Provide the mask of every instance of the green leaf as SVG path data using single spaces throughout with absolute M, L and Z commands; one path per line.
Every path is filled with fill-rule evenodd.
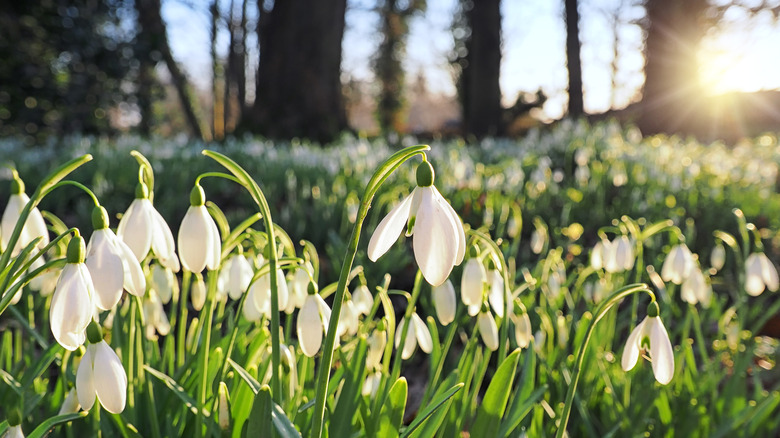
M 26 438 L 42 438 L 50 433 L 53 429 L 55 427 L 62 424 L 68 423 L 74 420 L 86 417 L 89 413 L 89 411 L 83 411 L 78 413 L 59 415 L 48 419 L 43 422 L 30 433 Z
M 381 410 L 379 425 L 376 437 L 381 438 L 394 438 L 399 436 L 400 427 L 403 421 L 403 417 L 406 403 L 408 386 L 405 377 L 400 377 L 392 386 L 386 401 Z
M 153 368 L 148 365 L 144 365 L 145 371 L 158 379 L 166 385 L 185 405 L 194 415 L 198 413 L 197 403 L 184 388 L 180 385 L 171 377 Z M 203 408 L 203 415 L 207 417 L 211 414 Z
M 522 372 L 519 385 L 505 418 L 501 425 L 499 436 L 508 436 L 517 426 L 530 411 L 532 406 L 536 401 L 535 396 L 538 398 L 544 391 L 534 390 L 536 373 L 536 355 L 532 348 L 529 348 L 525 355 Z M 542 389 L 547 387 L 543 384 Z
M 243 434 L 244 437 L 258 437 L 263 436 L 271 429 L 272 421 L 272 407 L 271 391 L 269 385 L 263 385 L 255 396 L 250 415 L 247 422 L 246 433 Z
M 353 365 L 348 368 L 341 382 L 343 382 L 342 388 L 334 409 L 329 429 L 329 435 L 335 437 L 347 436 L 351 435 L 352 429 L 353 419 L 359 408 L 359 400 L 362 394 L 363 379 L 365 371 L 367 348 L 367 344 L 365 335 L 360 337 L 357 348 L 354 355 L 347 361 L 345 357 L 342 362 Z
M 498 435 L 499 429 L 513 384 L 516 368 L 518 363 L 521 350 L 517 349 L 510 354 L 498 368 L 490 383 L 480 406 L 479 406 L 476 418 L 471 428 L 472 436 L 478 430 L 479 436 L 488 437 L 493 437 Z
M 515 405 L 509 410 L 501 426 L 498 436 L 503 437 L 510 436 L 510 434 L 531 411 L 533 407 L 542 397 L 547 389 L 547 385 L 542 385 L 531 393 L 527 398 L 522 399 L 522 402 Z M 519 396 L 516 400 L 520 400 Z
M 261 385 L 248 371 L 231 359 L 228 359 L 228 363 L 234 368 L 239 375 L 250 387 L 255 394 L 258 394 L 261 388 Z
M 463 388 L 464 384 L 462 383 L 458 383 L 432 400 L 422 412 L 418 414 L 414 421 L 409 425 L 401 436 L 402 438 L 408 436 L 418 428 L 428 421 L 434 413 L 437 413 L 437 418 L 434 419 L 434 423 L 440 424 L 443 419 L 445 413 L 450 404 L 450 400 L 457 392 Z M 436 411 L 446 403 L 445 409 L 442 409 L 440 414 Z

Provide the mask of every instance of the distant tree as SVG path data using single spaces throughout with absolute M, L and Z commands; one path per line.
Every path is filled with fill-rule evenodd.
M 453 34 L 455 39 L 454 58 L 453 62 L 458 76 L 457 87 L 463 115 L 463 128 L 465 134 L 483 137 L 502 133 L 502 117 L 501 92 L 499 83 L 501 59 L 501 29 L 500 0 L 461 0 L 453 24 Z
M 133 35 L 122 26 L 122 20 L 128 10 L 120 0 L 33 0 L 17 1 L 5 0 L 0 3 L 0 136 L 16 135 L 26 137 L 31 144 L 50 135 L 58 136 L 74 133 L 101 134 L 112 132 L 111 114 L 132 97 L 122 84 L 135 73 L 130 44 Z
M 378 8 L 380 16 L 380 32 L 382 36 L 382 40 L 373 59 L 373 68 L 376 78 L 379 83 L 379 93 L 377 105 L 377 118 L 381 132 L 385 135 L 394 132 L 401 132 L 404 127 L 404 100 L 405 76 L 402 64 L 402 60 L 405 54 L 406 38 L 408 34 L 408 20 L 412 15 L 425 9 L 426 4 L 425 0 L 410 0 L 406 1 L 392 0 L 384 0 L 379 3 Z
M 566 38 L 566 51 L 568 75 L 568 116 L 575 118 L 584 115 L 583 92 L 582 71 L 580 54 L 581 48 L 581 43 L 579 35 L 579 21 L 578 0 L 564 0 L 565 8 Z
M 340 77 L 341 73 L 342 41 L 345 24 L 346 0 L 275 0 L 271 9 L 265 10 L 263 1 L 258 1 L 261 19 L 258 29 L 260 54 L 256 83 L 256 101 L 242 114 L 242 125 L 244 129 L 274 138 L 304 137 L 323 142 L 331 141 L 347 127 Z

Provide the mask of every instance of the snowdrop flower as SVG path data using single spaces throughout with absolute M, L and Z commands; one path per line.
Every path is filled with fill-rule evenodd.
M 713 268 L 717 271 L 721 270 L 725 264 L 726 256 L 726 250 L 722 243 L 718 243 L 712 250 L 710 257 L 710 263 Z
M 108 228 L 109 219 L 106 210 L 101 206 L 95 206 L 92 215 L 92 221 L 94 230 L 86 249 L 86 265 L 90 273 L 96 293 L 94 299 L 97 308 L 104 311 L 113 308 L 122 296 L 123 288 L 135 296 L 143 296 L 146 289 L 146 280 L 142 269 L 131 249 Z
M 625 271 L 633 268 L 635 260 L 634 248 L 632 242 L 626 235 L 622 235 L 610 244 L 604 260 L 604 267 L 607 272 L 614 273 Z
M 246 303 L 245 304 L 245 309 L 249 306 L 254 306 L 259 314 L 264 315 L 270 318 L 271 314 L 271 290 L 270 275 L 266 273 L 259 277 L 255 282 L 250 285 Z M 284 277 L 284 273 L 281 269 L 277 269 L 277 295 L 278 309 L 283 310 L 286 308 L 289 298 L 287 283 Z
M 661 272 L 662 279 L 666 282 L 671 282 L 675 284 L 682 284 L 685 279 L 690 275 L 694 267 L 694 261 L 692 253 L 685 244 L 679 244 L 672 248 L 664 261 Z
M 229 259 L 224 268 L 228 273 L 227 285 L 226 285 L 228 294 L 231 299 L 236 300 L 240 299 L 249 286 L 254 273 L 248 259 L 242 254 L 237 254 Z
M 62 270 L 55 289 L 50 307 L 50 320 L 52 333 L 59 344 L 72 352 L 84 343 L 87 327 L 92 319 L 95 309 L 94 298 L 96 294 L 89 271 L 85 263 L 85 250 L 84 239 L 76 232 L 67 246 L 67 262 Z
M 337 335 L 340 337 L 346 335 L 352 336 L 356 335 L 359 327 L 359 318 L 358 320 L 359 313 L 355 310 L 355 306 L 350 299 L 344 301 L 337 326 Z
M 601 240 L 595 244 L 591 252 L 590 259 L 590 263 L 593 268 L 598 270 L 604 268 L 604 261 L 606 258 L 606 254 L 609 253 L 610 249 L 611 242 L 607 240 Z
M 420 317 L 416 313 L 412 313 L 411 322 L 407 331 L 407 335 L 404 344 L 401 357 L 405 360 L 410 358 L 416 349 L 418 343 L 421 350 L 426 353 L 430 353 L 433 347 L 433 343 L 431 335 L 427 326 Z M 402 332 L 406 319 L 402 317 L 396 329 L 395 344 L 396 349 L 400 345 Z
M 432 299 L 438 320 L 444 326 L 446 326 L 454 320 L 456 312 L 456 299 L 454 287 L 449 279 L 441 285 L 433 287 L 432 292 Z
M 373 307 L 374 303 L 374 299 L 368 287 L 364 284 L 360 284 L 354 291 L 352 294 L 352 300 L 354 304 L 355 308 L 359 313 L 364 315 L 368 315 Z
M 462 262 L 465 252 L 466 240 L 462 222 L 450 205 L 433 185 L 434 179 L 433 168 L 428 161 L 424 161 L 417 167 L 417 187 L 381 221 L 371 238 L 368 247 L 368 256 L 370 260 L 375 261 L 384 254 L 397 239 L 406 224 L 406 236 L 414 235 L 413 244 L 415 258 L 424 277 L 431 285 L 438 286 L 446 280 L 454 266 Z
M 483 265 L 477 257 L 472 257 L 467 261 L 462 273 L 461 284 L 461 298 L 463 303 L 468 306 L 481 305 L 484 285 L 487 281 L 487 275 Z
M 161 264 L 175 272 L 179 272 L 180 266 L 175 253 L 175 245 L 172 233 L 164 219 L 154 207 L 148 196 L 148 188 L 142 181 L 136 188 L 136 197 L 120 220 L 117 231 L 117 236 L 124 241 L 133 252 L 139 262 L 143 261 L 151 249 L 159 260 Z
M 364 383 L 362 387 L 361 394 L 364 396 L 369 396 L 370 398 L 374 398 L 378 390 L 381 380 L 382 374 L 380 370 L 368 374 Z
M 478 329 L 486 347 L 492 351 L 496 351 L 498 348 L 498 332 L 496 323 L 487 306 L 488 305 L 483 305 L 477 319 Z
M 25 436 L 21 428 L 21 424 L 16 424 L 18 425 L 11 426 L 8 428 L 6 433 L 3 438 L 25 438 Z
M 491 307 L 498 317 L 503 318 L 505 309 L 504 300 L 505 290 L 503 277 L 500 271 L 496 269 L 492 269 L 488 272 L 487 276 L 489 288 L 488 300 Z
M 124 410 L 126 404 L 127 380 L 127 375 L 118 357 L 114 351 L 102 338 L 101 330 L 94 322 L 90 328 L 89 343 L 79 365 L 76 376 L 76 388 L 79 402 L 85 411 L 91 409 L 97 398 L 102 406 L 110 413 L 119 414 Z
M 331 310 L 319 294 L 315 292 L 307 296 L 298 316 L 297 325 L 296 329 L 301 349 L 306 356 L 312 357 L 318 353 L 322 343 L 323 333 L 327 333 L 327 326 L 330 318 Z
M 194 276 L 194 280 L 191 287 L 191 300 L 194 310 L 198 311 L 202 310 L 202 309 L 205 304 L 207 292 L 207 288 L 202 276 L 199 273 Z
M 52 295 L 55 289 L 60 272 L 60 269 L 50 268 L 30 280 L 29 285 L 31 289 L 39 292 L 42 296 L 46 297 Z M 42 255 L 33 261 L 28 271 L 34 271 L 45 264 L 45 260 Z
M 298 268 L 287 283 L 288 295 L 287 304 L 283 310 L 290 315 L 296 308 L 302 308 L 308 294 L 308 286 L 311 281 L 310 273 L 314 271 L 310 261 L 306 261 L 302 266 Z
M 708 307 L 710 303 L 712 295 L 712 289 L 709 283 L 706 279 L 701 269 L 697 268 L 693 269 L 688 278 L 682 283 L 681 292 L 681 298 L 685 301 L 691 304 L 701 303 L 704 307 Z
M 752 296 L 759 296 L 767 288 L 771 291 L 777 291 L 780 286 L 777 270 L 767 256 L 763 253 L 752 253 L 745 262 L 746 275 L 745 284 L 745 288 L 748 294 Z
M 672 346 L 665 328 L 659 316 L 658 304 L 654 302 L 648 306 L 648 314 L 640 324 L 632 331 L 627 340 L 620 364 L 625 372 L 633 369 L 637 362 L 641 352 L 649 353 L 649 358 L 651 362 L 654 375 L 658 382 L 666 386 L 671 380 L 674 373 L 674 356 Z
M 204 268 L 215 270 L 219 268 L 221 252 L 221 239 L 216 225 L 205 206 L 205 195 L 201 186 L 196 184 L 191 191 L 190 198 L 190 205 L 180 226 L 178 235 L 179 255 L 183 267 L 192 272 L 202 272 Z
M 368 345 L 366 360 L 366 369 L 377 369 L 380 367 L 382 359 L 387 342 L 387 334 L 384 320 L 381 320 L 376 330 L 372 331 L 367 340 L 367 347 Z
M 14 176 L 11 186 L 11 194 L 3 214 L 0 223 L 0 227 L 3 231 L 0 240 L 2 244 L 2 250 L 7 252 L 10 238 L 24 208 L 30 200 L 25 191 L 25 186 L 14 170 Z M 17 255 L 21 250 L 38 237 L 42 238 L 35 247 L 42 249 L 50 242 L 47 228 L 43 218 L 37 207 L 31 210 L 29 215 L 26 220 L 18 239 L 12 251 L 12 255 Z
M 546 239 L 546 235 L 545 231 L 541 228 L 537 226 L 531 236 L 530 245 L 531 249 L 534 254 L 539 254 L 542 252 Z
M 153 341 L 157 338 L 156 333 L 161 336 L 165 336 L 169 333 L 171 328 L 170 323 L 164 309 L 162 302 L 154 289 L 150 289 L 149 293 L 144 302 L 142 308 L 146 325 L 146 338 Z
M 75 386 L 68 393 L 57 415 L 62 415 L 76 413 L 80 411 L 81 407 L 79 403 Z
M 515 339 L 519 348 L 527 348 L 534 336 L 528 314 L 524 307 L 516 303 L 515 306 L 515 311 L 509 314 L 509 317 L 513 322 L 515 329 Z
M 166 267 L 155 263 L 151 265 L 151 281 L 152 287 L 158 294 L 163 304 L 167 304 L 171 299 L 174 293 L 178 294 L 179 290 L 179 284 L 172 270 Z
M 6 431 L 2 438 L 25 438 L 21 427 L 22 418 L 21 413 L 18 408 L 12 408 L 8 414 L 8 418 L 7 423 L 9 427 Z

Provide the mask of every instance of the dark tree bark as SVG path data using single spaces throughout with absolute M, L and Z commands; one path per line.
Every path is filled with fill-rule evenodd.
M 459 89 L 463 113 L 464 132 L 479 138 L 502 133 L 502 118 L 501 95 L 499 82 L 501 58 L 501 29 L 500 0 L 481 0 L 470 2 L 462 2 L 462 8 L 472 7 L 464 11 L 467 25 L 470 30 L 470 35 L 465 41 L 465 62 L 461 63 L 461 74 L 459 80 Z
M 149 42 L 149 47 L 159 52 L 171 75 L 171 79 L 176 90 L 183 110 L 192 135 L 200 139 L 204 138 L 195 110 L 187 77 L 174 59 L 168 41 L 165 24 L 160 13 L 161 4 L 160 0 L 137 0 L 134 2 L 138 16 L 138 22 L 140 26 L 140 32 Z
M 215 140 L 220 140 L 224 138 L 224 93 L 220 93 L 223 79 L 223 69 L 222 64 L 217 55 L 217 39 L 219 28 L 220 13 L 218 0 L 213 0 L 210 8 L 211 18 L 210 41 L 210 54 L 212 61 L 212 121 L 211 126 L 212 138 Z
M 645 82 L 643 90 L 642 109 L 638 124 L 643 133 L 673 132 L 695 127 L 686 125 L 695 111 L 702 96 L 701 89 L 698 83 L 698 72 L 697 51 L 701 40 L 707 28 L 706 19 L 707 0 L 646 0 L 647 32 L 645 50 Z
M 583 97 L 582 73 L 580 52 L 581 48 L 581 42 L 579 36 L 579 23 L 578 0 L 565 0 L 566 43 L 566 50 L 568 74 L 568 115 L 573 118 L 579 117 L 584 114 Z
M 347 127 L 340 79 L 343 35 L 345 23 L 346 0 L 275 0 L 272 10 L 262 13 L 259 29 L 260 57 L 257 75 L 256 100 L 252 108 L 244 113 L 242 123 L 244 128 L 274 138 L 304 137 L 325 143 L 332 140 Z

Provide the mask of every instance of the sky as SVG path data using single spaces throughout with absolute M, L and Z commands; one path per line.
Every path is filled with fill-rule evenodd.
M 505 106 L 510 106 L 520 92 L 532 93 L 541 88 L 548 97 L 543 110 L 543 119 L 558 119 L 565 113 L 567 77 L 565 54 L 565 35 L 562 0 L 502 0 L 502 64 L 500 81 Z M 595 113 L 626 106 L 638 96 L 643 82 L 642 31 L 634 22 L 642 18 L 645 10 L 630 0 L 580 0 L 580 21 L 585 111 Z M 702 67 L 701 80 L 714 93 L 780 88 L 780 26 L 767 14 L 750 17 L 732 7 L 726 14 L 720 30 L 707 36 L 700 57 Z M 454 82 L 447 57 L 453 45 L 449 26 L 458 0 L 428 0 L 427 12 L 411 19 L 404 66 L 408 78 L 416 78 L 419 72 L 425 74 L 430 91 L 451 95 L 455 93 Z M 176 59 L 184 65 L 196 86 L 209 88 L 210 79 L 208 0 L 191 0 L 188 6 L 180 0 L 164 0 L 162 14 L 168 25 L 169 39 Z M 371 10 L 374 0 L 348 0 L 343 48 L 342 72 L 344 76 L 366 81 L 372 81 L 370 60 L 379 43 L 377 14 Z M 224 31 L 217 42 L 223 53 L 227 45 L 227 36 Z M 618 54 L 617 63 L 613 66 L 615 46 Z M 256 41 L 250 40 L 249 47 L 255 47 Z M 613 26 L 616 16 L 621 25 Z M 614 73 L 616 87 L 611 86 Z

